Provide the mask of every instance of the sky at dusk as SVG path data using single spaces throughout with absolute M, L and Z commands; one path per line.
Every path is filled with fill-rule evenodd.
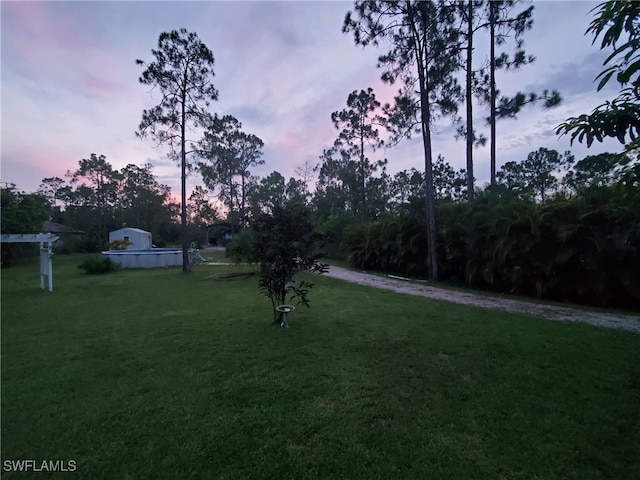
M 344 109 L 349 92 L 372 87 L 381 103 L 390 101 L 398 87 L 382 84 L 375 60 L 386 51 L 355 46 L 351 35 L 341 33 L 344 14 L 354 6 L 352 2 L 131 2 L 57 2 L 1 1 L 1 182 L 15 183 L 20 191 L 35 192 L 44 177 L 62 176 L 92 153 L 103 154 L 117 170 L 128 164 L 152 163 L 157 180 L 172 187 L 175 196 L 179 195 L 179 167 L 150 141 L 134 136 L 143 110 L 158 103 L 159 95 L 137 81 L 143 69 L 134 60 L 152 61 L 151 49 L 156 47 L 160 32 L 183 28 L 196 33 L 215 55 L 214 82 L 220 99 L 211 105 L 212 112 L 237 116 L 246 132 L 258 135 L 264 142 L 264 164 L 251 172 L 262 177 L 277 169 L 288 178 L 304 161 L 316 164 L 323 149 L 331 146 L 337 134 L 331 122 L 331 112 Z M 542 147 L 564 151 L 570 148 L 578 160 L 589 154 L 622 150 L 615 140 L 587 148 L 555 135 L 554 128 L 568 117 L 590 112 L 593 108 L 614 97 L 615 87 L 596 93 L 594 79 L 601 70 L 605 54 L 584 33 L 592 17 L 593 2 L 535 2 L 534 26 L 525 36 L 525 49 L 538 59 L 518 72 L 498 73 L 498 88 L 507 95 L 523 90 L 559 89 L 564 99 L 562 106 L 548 111 L 532 106 L 516 119 L 498 122 L 498 164 L 525 159 L 528 153 Z M 455 127 L 444 119 L 435 127 L 434 150 L 457 169 L 465 165 L 465 143 L 454 139 Z M 392 149 L 371 154 L 370 159 L 387 158 L 389 173 L 424 165 L 419 137 Z M 475 150 L 475 175 L 480 186 L 489 179 L 489 145 Z M 476 126 L 488 136 L 483 107 L 475 106 Z M 188 190 L 203 182 L 195 175 L 188 178 Z

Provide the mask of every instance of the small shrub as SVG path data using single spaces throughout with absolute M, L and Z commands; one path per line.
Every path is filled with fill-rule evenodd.
M 93 257 L 86 260 L 79 265 L 78 264 L 78 268 L 83 269 L 89 274 L 99 274 L 117 271 L 120 269 L 120 265 L 114 262 L 110 259 L 106 257 Z
M 313 285 L 305 280 L 295 283 L 294 274 L 303 271 L 309 271 L 317 273 L 326 273 L 328 266 L 317 261 L 324 254 L 325 238 L 322 234 L 315 232 L 309 218 L 309 211 L 303 206 L 293 204 L 282 207 L 275 207 L 271 214 L 263 214 L 252 221 L 255 240 L 253 245 L 254 257 L 260 261 L 261 269 L 261 277 L 259 281 L 259 291 L 269 298 L 272 304 L 274 322 L 279 323 L 281 315 L 276 306 L 285 305 L 287 296 L 298 305 L 310 306 L 308 294 Z

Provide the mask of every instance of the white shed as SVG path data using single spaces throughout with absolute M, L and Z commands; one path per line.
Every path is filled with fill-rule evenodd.
M 127 246 L 127 250 L 143 250 L 152 248 L 151 233 L 137 228 L 126 227 L 109 233 L 109 242 L 112 242 L 116 240 L 127 240 L 133 244 Z

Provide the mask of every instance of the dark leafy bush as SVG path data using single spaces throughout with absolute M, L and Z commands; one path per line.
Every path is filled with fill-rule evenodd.
M 79 265 L 78 264 L 78 268 L 84 269 L 86 273 L 91 274 L 99 274 L 112 272 L 116 271 L 120 269 L 120 265 L 114 262 L 110 259 L 106 257 L 93 257 L 86 260 Z
M 369 232 L 369 224 L 356 223 L 345 227 L 342 233 L 342 242 L 341 247 L 347 254 L 347 261 L 352 265 L 358 268 L 371 268 L 367 261 L 366 255 L 367 239 Z
M 225 252 L 226 256 L 236 263 L 253 263 L 255 259 L 254 251 L 255 233 L 251 230 L 244 230 L 225 246 Z
M 360 268 L 416 276 L 426 273 L 425 267 L 426 249 L 426 230 L 423 224 L 413 217 L 403 215 L 395 217 L 385 217 L 376 222 L 368 224 L 355 224 L 346 227 L 343 232 L 342 248 L 347 254 L 347 260 L 354 266 Z
M 358 225 L 362 222 L 352 212 L 342 211 L 331 215 L 321 221 L 315 221 L 316 230 L 320 233 L 323 234 L 327 241 L 325 248 L 325 256 L 337 259 L 345 259 L 349 252 L 343 249 L 343 232 L 347 226 L 354 225 Z
M 81 240 L 77 243 L 75 248 L 77 253 L 98 253 L 100 250 L 100 242 L 96 238 L 88 237 L 90 238 L 85 238 Z
M 633 171 L 612 187 L 596 187 L 583 191 L 581 196 L 570 198 L 559 196 L 540 204 L 516 198 L 503 188 L 488 188 L 471 204 L 442 204 L 437 209 L 438 260 L 441 279 L 448 282 L 465 283 L 475 288 L 569 302 L 632 309 L 640 306 L 640 195 L 638 174 Z M 383 218 L 375 223 L 350 226 L 344 229 L 342 245 L 351 264 L 357 267 L 411 276 L 424 275 L 424 261 L 426 257 L 426 229 L 411 205 L 399 216 Z

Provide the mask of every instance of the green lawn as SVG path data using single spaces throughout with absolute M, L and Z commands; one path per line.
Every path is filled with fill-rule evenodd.
M 310 295 L 312 309 L 298 309 L 289 316 L 290 329 L 272 326 L 269 300 L 257 293 L 257 277 L 224 281 L 209 279 L 215 273 L 237 271 L 247 267 L 198 266 L 187 276 L 179 268 L 127 271 L 91 277 L 75 267 L 83 257 L 58 255 L 54 261 L 54 293 L 40 292 L 37 262 L 2 271 L 2 459 L 76 460 L 76 474 L 4 473 L 2 478 L 164 479 L 572 479 L 639 479 L 640 463 L 640 335 L 467 307 L 358 286 L 323 277 L 312 277 L 316 284 Z
M 225 251 L 211 250 L 200 250 L 200 254 L 209 261 L 215 262 L 232 263 L 234 261 L 226 256 Z

